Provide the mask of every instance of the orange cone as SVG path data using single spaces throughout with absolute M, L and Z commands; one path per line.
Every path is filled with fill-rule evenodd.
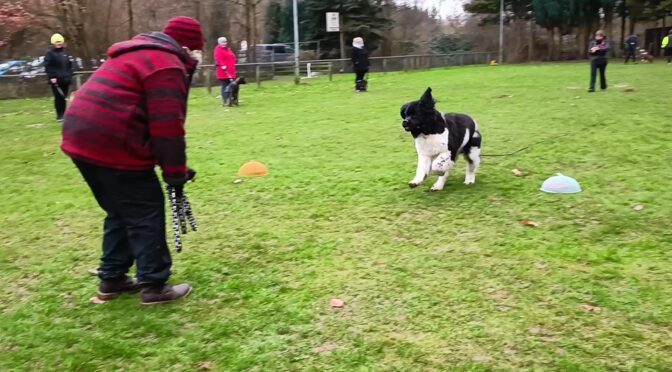
M 268 173 L 268 167 L 265 165 L 255 160 L 251 160 L 240 167 L 238 172 L 238 176 L 245 177 L 249 177 L 266 176 Z

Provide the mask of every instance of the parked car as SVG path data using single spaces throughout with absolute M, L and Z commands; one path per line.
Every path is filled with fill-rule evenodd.
M 45 74 L 45 69 L 42 65 L 37 67 L 31 68 L 30 70 L 22 72 L 19 74 L 21 79 L 33 79 L 42 75 L 39 74 Z
M 293 60 L 294 56 L 294 49 L 286 44 L 281 44 L 278 43 L 274 44 L 257 44 L 255 50 L 256 54 L 257 62 L 276 62 L 289 61 Z
M 24 71 L 27 64 L 25 61 L 17 60 L 10 60 L 0 64 L 0 75 L 12 75 L 19 74 Z

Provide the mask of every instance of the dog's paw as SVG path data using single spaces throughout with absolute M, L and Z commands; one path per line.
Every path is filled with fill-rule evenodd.
M 412 181 L 408 183 L 408 186 L 411 188 L 415 188 L 419 186 L 419 183 L 417 183 Z
M 443 189 L 443 187 L 433 186 L 430 188 L 430 192 L 435 192 L 442 191 Z

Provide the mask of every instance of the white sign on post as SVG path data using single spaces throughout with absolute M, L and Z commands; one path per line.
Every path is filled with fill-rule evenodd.
M 327 12 L 326 15 L 326 31 L 329 32 L 340 32 L 339 12 Z

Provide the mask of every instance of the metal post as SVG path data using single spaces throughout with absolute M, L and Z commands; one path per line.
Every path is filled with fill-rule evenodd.
M 503 63 L 503 59 L 504 37 L 504 0 L 500 0 L 500 17 L 499 38 L 499 50 L 498 63 Z
M 387 59 L 385 58 L 383 58 L 382 65 L 383 74 L 386 74 L 387 70 Z
M 299 85 L 300 81 L 300 76 L 299 53 L 299 39 L 298 16 L 298 9 L 297 0 L 293 0 L 293 16 L 294 38 L 294 47 L 295 51 L 294 62 L 294 66 L 295 84 Z
M 344 34 L 341 25 L 341 30 L 339 33 L 340 47 L 341 69 L 343 73 L 345 69 L 345 64 L 344 60 L 346 59 L 345 55 Z
M 76 85 L 75 83 L 76 90 L 79 90 L 81 87 L 82 83 L 81 79 L 81 75 L 79 74 L 77 74 L 75 78 Z
M 332 81 L 333 77 L 333 65 L 330 61 L 328 64 L 328 67 L 329 81 Z
M 312 65 L 311 63 L 307 63 L 307 78 L 311 78 L 312 76 L 312 74 L 311 69 Z

